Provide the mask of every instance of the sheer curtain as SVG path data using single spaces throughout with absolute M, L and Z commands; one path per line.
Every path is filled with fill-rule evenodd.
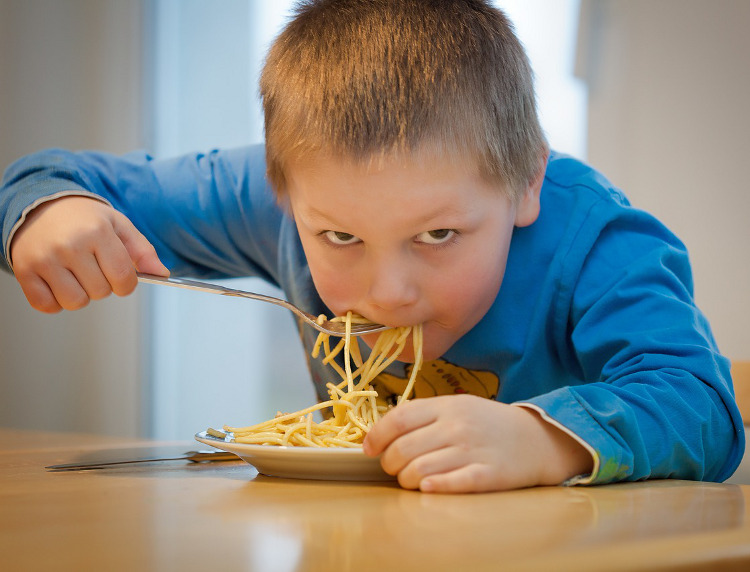
M 150 434 L 160 439 L 184 438 L 210 425 L 248 424 L 268 418 L 278 410 L 296 410 L 313 402 L 314 398 L 293 320 L 285 310 L 256 303 L 151 286 L 149 321 L 151 388 Z M 267 46 L 286 18 L 292 4 L 290 0 L 225 0 L 216 3 L 197 0 L 155 0 L 153 20 L 153 152 L 160 157 L 186 152 L 262 141 L 262 118 L 257 93 L 257 75 Z M 581 157 L 585 156 L 585 92 L 582 85 L 572 76 L 579 0 L 504 0 L 495 3 L 507 11 L 529 53 L 538 77 L 537 87 L 543 123 L 553 147 Z M 257 279 L 233 281 L 240 287 L 274 293 L 272 289 Z

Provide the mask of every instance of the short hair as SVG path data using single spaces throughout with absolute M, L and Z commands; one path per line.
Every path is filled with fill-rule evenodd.
M 482 0 L 306 0 L 297 3 L 293 17 L 272 44 L 261 75 L 260 92 L 264 109 L 268 180 L 281 198 L 286 191 L 285 166 L 291 161 L 323 152 L 362 163 L 394 154 L 451 153 L 476 161 L 480 174 L 501 186 L 515 201 L 540 171 L 548 148 L 537 114 L 532 72 L 526 53 L 513 31 L 513 25 L 501 11 Z

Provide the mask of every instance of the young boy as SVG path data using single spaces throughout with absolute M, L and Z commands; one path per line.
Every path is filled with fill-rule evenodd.
M 270 50 L 261 81 L 267 145 L 156 161 L 141 153 L 122 157 L 54 150 L 27 157 L 8 169 L 0 197 L 3 251 L 31 305 L 45 312 L 79 308 L 109 294 L 128 295 L 136 285 L 135 271 L 208 277 L 257 275 L 283 288 L 290 300 L 313 314 L 339 315 L 351 310 L 390 327 L 423 323 L 425 363 L 414 391 L 418 398 L 392 409 L 368 434 L 363 448 L 405 487 L 431 492 L 489 491 L 567 482 L 585 484 L 667 477 L 721 481 L 732 474 L 745 450 L 742 423 L 734 401 L 727 360 L 720 356 L 706 320 L 694 304 L 687 253 L 681 242 L 652 217 L 635 209 L 605 178 L 576 160 L 549 151 L 536 114 L 531 69 L 505 16 L 481 0 L 304 1 Z M 384 398 L 401 393 L 414 356 L 408 355 L 375 382 Z M 309 363 L 320 398 L 331 373 L 317 362 Z M 302 341 L 309 350 L 316 332 L 301 326 Z

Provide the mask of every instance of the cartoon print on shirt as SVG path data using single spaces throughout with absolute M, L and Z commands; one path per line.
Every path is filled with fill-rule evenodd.
M 470 394 L 493 399 L 497 397 L 499 389 L 499 378 L 493 372 L 467 369 L 443 360 L 437 360 L 424 362 L 419 372 L 413 389 L 412 398 L 421 398 L 441 395 Z M 389 373 L 382 373 L 372 381 L 373 388 L 378 392 L 378 402 L 388 405 L 395 405 L 397 398 L 402 394 L 411 373 L 414 364 L 409 364 L 405 369 L 405 374 L 403 378 Z

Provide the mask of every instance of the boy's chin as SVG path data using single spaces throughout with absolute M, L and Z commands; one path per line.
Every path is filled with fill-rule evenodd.
M 422 359 L 424 362 L 438 359 L 446 353 L 450 348 L 450 344 L 444 348 L 438 347 L 433 347 L 426 345 L 424 345 L 422 353 Z M 405 348 L 398 358 L 398 361 L 406 363 L 414 363 L 415 359 L 413 346 L 410 346 Z
M 429 345 L 429 346 L 425 344 L 423 348 L 423 361 L 430 361 L 435 360 L 440 358 L 449 350 L 453 343 L 447 343 L 442 345 L 436 344 Z M 412 360 L 410 363 L 413 363 L 413 355 Z
M 438 359 L 449 350 L 453 343 L 452 341 L 440 339 L 436 339 L 432 336 L 426 335 L 423 343 L 422 354 L 423 361 L 428 361 Z M 402 352 L 397 359 L 397 361 L 408 363 L 414 363 L 415 359 L 415 355 L 412 338 L 410 335 Z M 376 342 L 380 334 L 373 334 L 360 337 L 370 349 Z

